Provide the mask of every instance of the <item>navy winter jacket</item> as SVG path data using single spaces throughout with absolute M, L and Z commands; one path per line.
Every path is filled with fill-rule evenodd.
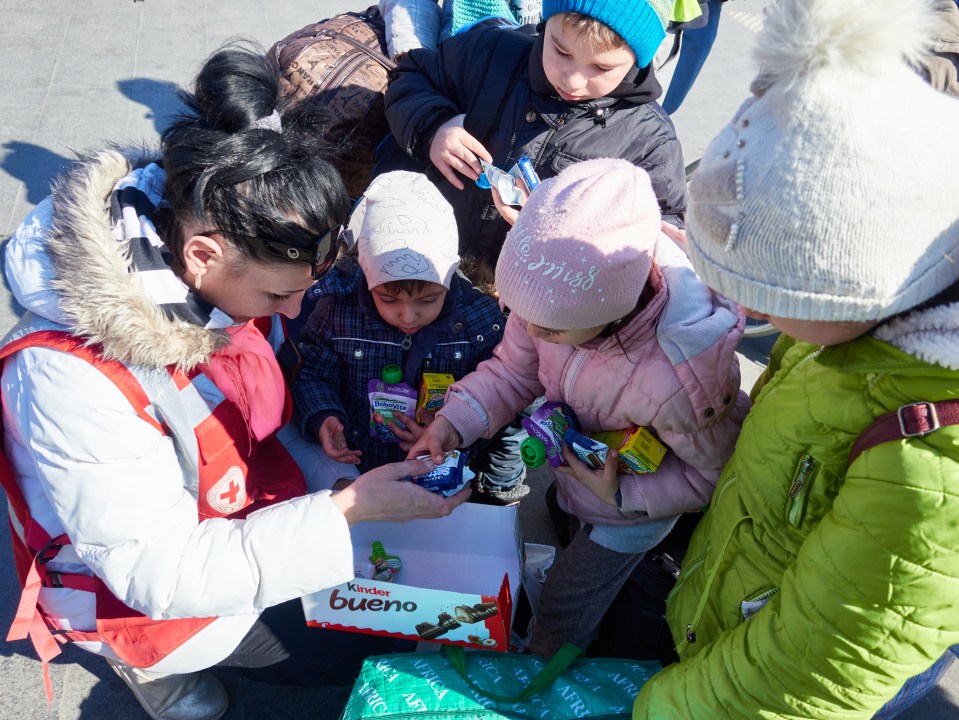
M 480 362 L 489 358 L 502 337 L 505 321 L 496 300 L 480 292 L 462 274 L 455 274 L 441 314 L 433 324 L 410 336 L 383 321 L 377 312 L 362 272 L 358 267 L 351 274 L 335 267 L 309 291 L 320 299 L 301 335 L 298 346 L 305 362 L 291 390 L 300 431 L 309 442 L 318 442 L 317 431 L 325 417 L 335 415 L 343 422 L 348 446 L 363 452 L 360 468 L 363 472 L 386 463 L 401 461 L 407 456 L 396 443 L 384 443 L 369 435 L 368 381 L 380 377 L 384 365 L 392 363 L 404 368 L 404 381 L 417 390 L 423 372 L 450 373 L 458 380 L 475 369 Z
M 662 90 L 651 68 L 633 69 L 609 96 L 581 104 L 562 102 L 546 78 L 542 62 L 543 38 L 500 28 L 478 27 L 444 41 L 437 50 L 417 49 L 410 52 L 401 64 L 386 94 L 386 112 L 392 133 L 401 148 L 418 160 L 428 160 L 430 144 L 439 126 L 457 114 L 467 113 L 465 128 L 476 135 L 478 128 L 470 124 L 478 106 L 502 107 L 498 123 L 487 136 L 478 136 L 499 168 L 508 169 L 523 155 L 530 157 L 541 179 L 552 177 L 571 164 L 591 158 L 623 158 L 648 171 L 665 220 L 682 227 L 686 203 L 684 162 L 681 147 L 671 120 L 656 101 Z M 508 227 L 493 205 L 490 191 L 481 189 L 467 180 L 465 190 L 457 190 L 433 168 L 428 174 L 454 208 L 460 235 L 460 255 L 482 258 L 494 267 Z M 523 45 L 512 53 L 521 52 L 523 66 L 505 100 L 503 95 L 516 68 L 502 65 L 506 44 Z M 505 80 L 500 83 L 485 82 L 488 74 L 497 74 Z M 393 169 L 388 160 L 376 169 L 378 173 Z

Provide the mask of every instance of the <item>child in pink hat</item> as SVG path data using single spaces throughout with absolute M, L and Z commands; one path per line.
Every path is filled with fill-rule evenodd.
M 592 470 L 565 450 L 565 464 L 555 472 L 560 506 L 579 520 L 581 529 L 550 571 L 533 623 L 532 652 L 549 657 L 567 641 L 584 648 L 589 644 L 604 613 L 645 552 L 667 535 L 681 513 L 707 505 L 720 472 L 731 454 L 750 401 L 739 389 L 740 375 L 735 352 L 744 324 L 736 306 L 711 292 L 697 278 L 683 253 L 660 232 L 660 212 L 646 172 L 623 160 L 593 160 L 574 165 L 535 189 L 506 240 L 495 271 L 500 298 L 511 310 L 503 340 L 489 360 L 451 387 L 444 407 L 410 454 L 428 451 L 437 458 L 446 450 L 492 436 L 537 396 L 572 407 L 585 433 L 646 426 L 669 449 L 656 473 L 644 475 L 619 474 L 616 451 L 610 451 L 604 470 Z

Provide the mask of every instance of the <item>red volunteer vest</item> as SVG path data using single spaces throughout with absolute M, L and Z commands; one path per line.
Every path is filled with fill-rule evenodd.
M 31 639 L 43 666 L 48 702 L 53 698 L 48 662 L 60 653 L 59 644 L 74 641 L 103 641 L 128 665 L 147 668 L 155 664 L 217 618 L 153 620 L 121 603 L 98 577 L 50 571 L 47 565 L 70 540 L 65 534 L 52 538 L 32 518 L 5 455 L 0 446 L 0 481 L 9 499 L 12 542 L 16 569 L 23 590 L 17 614 L 6 640 Z M 222 401 L 194 427 L 199 449 L 197 458 L 199 482 L 197 501 L 199 520 L 217 517 L 243 518 L 255 509 L 305 494 L 305 480 L 297 464 L 274 435 L 259 442 L 251 437 L 241 413 L 231 402 Z M 95 347 L 84 346 L 82 339 L 59 331 L 37 331 L 0 348 L 0 369 L 5 358 L 27 347 L 46 347 L 70 353 L 88 362 L 113 381 L 135 409 L 140 418 L 167 436 L 171 432 L 146 411 L 152 402 L 131 372 L 121 363 L 100 358 Z M 41 587 L 73 589 L 96 593 L 96 631 L 64 631 L 37 606 Z M 167 368 L 176 386 L 182 390 L 201 375 L 198 370 L 187 374 L 173 367 Z M 288 421 L 292 407 L 288 393 L 283 421 Z M 22 529 L 22 536 L 14 526 L 14 516 Z

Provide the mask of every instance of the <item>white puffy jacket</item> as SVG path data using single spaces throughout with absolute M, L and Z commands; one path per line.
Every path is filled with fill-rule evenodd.
M 42 347 L 19 351 L 6 361 L 2 375 L 5 449 L 31 513 L 52 537 L 65 532 L 73 540 L 49 567 L 62 572 L 94 573 L 128 606 L 154 619 L 218 616 L 216 620 L 152 668 L 164 672 L 189 672 L 208 667 L 229 655 L 265 608 L 353 578 L 352 550 L 346 521 L 324 489 L 253 513 L 246 520 L 199 519 L 178 442 L 139 420 L 133 407 L 109 378 L 78 357 Z M 174 324 L 159 313 L 130 311 L 147 304 L 125 267 L 128 261 L 112 234 L 107 203 L 114 185 L 136 162 L 110 150 L 78 165 L 20 226 L 6 248 L 6 274 L 17 299 L 28 311 L 8 338 L 46 327 L 81 333 L 70 318 L 98 317 L 97 329 L 82 328 L 82 335 L 107 347 L 129 367 L 147 372 L 215 347 L 214 331 Z M 68 629 L 95 630 L 93 593 L 44 587 L 39 602 L 44 611 Z M 279 434 L 297 446 L 291 450 L 305 472 L 310 488 L 317 491 L 344 474 L 287 427 Z M 86 649 L 110 655 L 110 649 L 97 643 L 81 643 Z M 73 286 L 69 294 L 55 290 L 57 277 Z M 55 259 L 47 251 L 59 243 Z

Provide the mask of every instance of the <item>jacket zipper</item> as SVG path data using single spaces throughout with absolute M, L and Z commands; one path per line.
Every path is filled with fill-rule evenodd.
M 548 133 L 542 144 L 539 152 L 533 163 L 536 168 L 540 167 L 543 160 L 543 156 L 547 149 L 553 136 L 556 132 L 555 128 L 549 127 Z
M 674 597 L 688 580 L 692 576 L 698 572 L 704 564 L 712 545 L 707 545 L 703 553 L 684 569 L 679 580 L 667 596 L 666 602 L 667 607 Z M 677 651 L 682 650 L 687 646 L 696 642 L 695 624 L 697 624 L 712 583 L 712 573 L 710 573 L 697 609 L 691 622 L 686 625 L 685 641 L 678 645 Z M 727 490 L 737 483 L 737 476 L 733 474 L 710 505 L 715 508 L 718 504 Z M 739 519 L 733 526 L 724 544 L 720 557 L 716 559 L 717 564 L 722 561 L 722 556 L 725 552 L 725 548 L 739 524 L 749 517 Z
M 579 372 L 582 366 L 588 358 L 588 352 L 576 349 L 576 354 L 570 364 L 569 369 L 566 375 L 566 380 L 563 389 L 563 397 L 567 402 L 572 395 L 572 389 Z
M 668 605 L 672 597 L 685 582 L 688 578 L 705 560 L 705 558 L 709 551 L 709 546 L 707 546 L 703 554 L 694 561 L 689 564 L 687 572 L 681 574 L 680 579 L 667 596 L 666 603 Z M 710 504 L 711 507 L 715 507 L 725 493 L 728 488 L 736 484 L 737 480 L 736 475 L 731 475 L 729 480 Z
M 799 527 L 804 517 L 812 482 L 820 464 L 809 454 L 803 456 L 798 469 L 794 477 L 788 492 L 789 499 L 786 513 L 787 521 L 794 527 Z
M 708 545 L 706 551 L 694 561 L 681 569 L 686 571 L 681 573 L 681 576 L 667 596 L 666 603 L 668 605 L 676 592 L 685 584 L 690 575 L 694 574 L 705 561 L 705 557 L 709 549 Z
M 779 587 L 771 587 L 753 596 L 747 598 L 741 602 L 741 609 L 744 621 L 748 620 L 760 610 L 772 596 L 779 592 Z

